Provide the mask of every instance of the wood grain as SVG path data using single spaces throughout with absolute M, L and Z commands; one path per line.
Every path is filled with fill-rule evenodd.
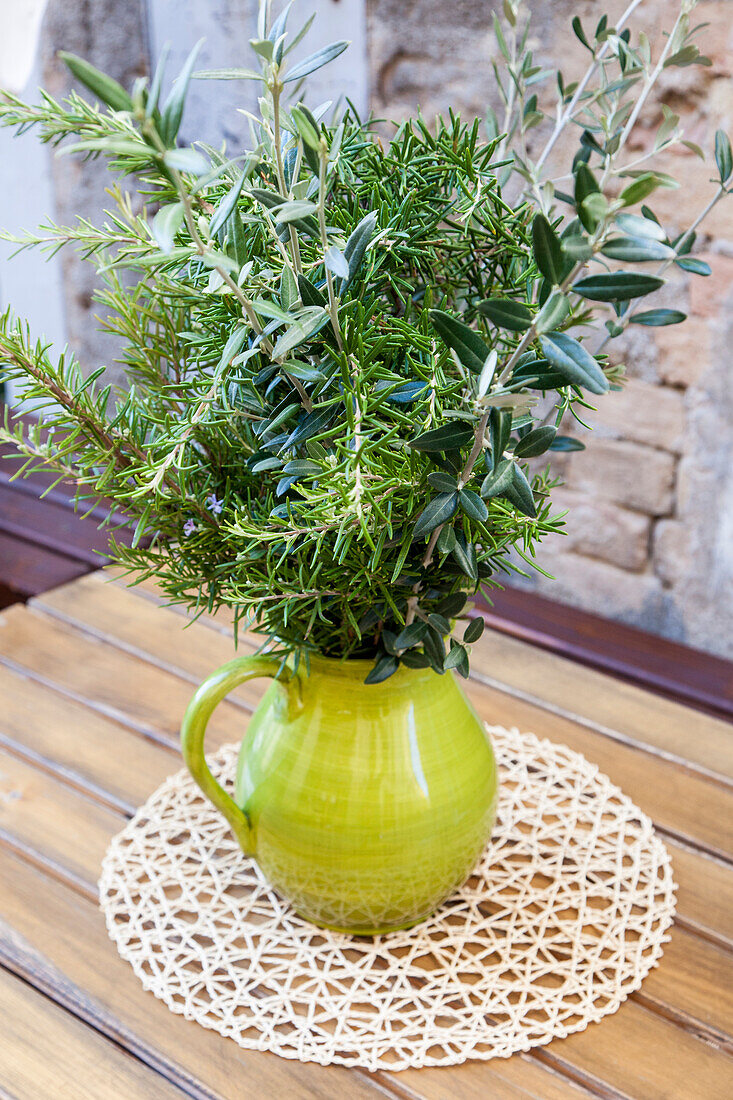
M 83 703 L 107 717 L 133 727 L 145 736 L 154 740 L 177 744 L 180 720 L 193 693 L 192 686 L 178 676 L 60 624 L 54 624 L 30 613 L 23 606 L 14 606 L 0 613 L 0 662 L 7 667 L 23 670 L 41 683 L 52 684 L 71 698 Z M 217 710 L 212 726 L 211 747 L 215 747 L 221 730 L 230 740 L 242 737 L 243 711 L 232 702 L 226 700 Z M 246 698 L 251 699 L 256 692 L 249 691 Z
M 88 565 L 81 563 L 75 558 L 68 557 L 0 531 L 0 562 L 2 562 L 2 580 L 4 585 L 24 596 L 44 589 L 50 586 L 65 584 L 89 569 Z
M 728 723 L 627 684 L 494 631 L 487 630 L 472 655 L 473 674 L 489 683 L 549 710 L 587 722 L 600 731 L 657 750 L 726 778 L 733 779 L 733 741 Z
M 6 752 L 0 750 L 0 838 L 8 844 L 41 860 L 62 868 L 71 880 L 94 891 L 100 865 L 110 838 L 119 829 L 123 819 L 117 814 Z
M 672 699 L 727 719 L 733 718 L 733 666 L 730 661 L 691 647 L 556 601 L 526 590 L 509 587 L 491 591 L 491 606 L 483 599 L 477 600 L 477 608 L 489 626 L 503 634 L 509 634 L 521 640 L 659 693 Z
M 38 1100 L 41 1096 L 60 1100 L 122 1100 L 180 1100 L 186 1093 L 84 1024 L 22 981 L 0 969 L 0 1013 L 2 1017 L 2 1040 L 0 1044 L 0 1083 L 17 1100 Z
M 704 1029 L 712 1040 L 733 1054 L 733 954 L 728 950 L 722 949 L 681 928 L 677 928 L 665 948 L 659 967 L 651 971 L 642 988 L 640 999 L 645 1005 L 651 1005 L 668 1018 L 681 1020 L 699 1032 Z
M 17 482 L 9 483 L 5 480 L 0 480 L 0 530 L 28 542 L 33 542 L 50 550 L 76 560 L 94 569 L 98 569 L 107 562 L 108 532 L 99 528 L 95 521 L 81 521 L 81 513 L 75 512 L 69 503 L 65 506 L 56 501 L 18 492 Z
M 678 884 L 677 903 L 678 918 L 684 921 L 685 925 L 701 935 L 716 939 L 724 946 L 733 948 L 733 869 L 730 865 L 703 855 L 692 849 L 674 842 L 667 838 L 666 842 L 672 856 L 675 880 Z
M 177 744 L 158 745 L 141 736 L 131 735 L 128 727 L 101 714 L 45 685 L 0 665 L 0 746 L 26 759 L 37 767 L 63 777 L 66 782 L 116 809 L 132 813 L 180 762 L 180 754 Z
M 559 1065 L 561 1060 L 572 1060 L 580 1080 L 601 1088 L 607 1084 L 619 1095 L 641 1100 L 729 1100 L 733 1060 L 688 1032 L 630 1000 L 616 1014 L 605 1018 L 599 1028 L 591 1027 L 546 1049 L 544 1056 L 547 1065 Z M 593 1033 L 603 1027 L 602 1043 Z

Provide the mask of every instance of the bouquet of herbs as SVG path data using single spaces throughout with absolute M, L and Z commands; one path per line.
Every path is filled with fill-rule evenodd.
M 122 337 L 126 389 L 107 386 L 103 366 L 85 375 L 71 355 L 53 356 L 10 311 L 0 321 L 0 363 L 38 419 L 0 430 L 28 460 L 23 469 L 52 470 L 75 486 L 80 509 L 110 501 L 110 537 L 114 558 L 139 578 L 154 577 L 171 600 L 201 611 L 228 605 L 281 653 L 373 658 L 369 681 L 385 680 L 399 665 L 468 672 L 470 645 L 482 632 L 480 619 L 456 626 L 472 594 L 534 558 L 538 541 L 563 525 L 551 512 L 552 479 L 540 455 L 582 446 L 558 428 L 619 382 L 621 368 L 609 366 L 605 345 L 629 324 L 666 325 L 685 320 L 678 310 L 639 307 L 639 299 L 659 289 L 670 264 L 704 275 L 706 266 L 690 256 L 695 226 L 672 241 L 645 201 L 675 181 L 654 169 L 653 153 L 629 162 L 624 145 L 662 69 L 701 62 L 685 2 L 658 58 L 643 33 L 632 35 L 626 22 L 639 0 L 616 27 L 603 17 L 592 34 L 576 18 L 572 27 L 589 53 L 589 69 L 576 83 L 538 68 L 527 46 L 529 20 L 519 0 L 507 0 L 495 27 L 504 63 L 495 69 L 505 115 L 467 123 L 456 117 L 407 121 L 385 142 L 351 110 L 308 103 L 303 79 L 347 48 L 343 41 L 293 61 L 304 31 L 290 35 L 287 6 L 274 21 L 262 2 L 253 68 L 196 73 L 196 49 L 164 97 L 164 64 L 128 91 L 78 57 L 63 55 L 73 74 L 96 98 L 43 96 L 36 107 L 7 94 L 0 97 L 0 121 L 21 131 L 33 125 L 64 153 L 106 157 L 113 172 L 137 180 L 136 201 L 116 182 L 105 224 L 47 225 L 18 239 L 19 246 L 78 247 L 97 268 L 102 327 Z M 254 80 L 261 84 L 260 116 L 251 120 L 251 149 L 240 153 L 177 140 L 191 78 Z M 562 187 L 546 177 L 548 159 L 560 137 L 574 127 L 580 141 Z M 719 180 L 713 203 L 727 193 L 732 170 L 730 142 L 719 133 L 714 150 Z M 684 140 L 676 116 L 667 111 L 654 150 Z M 135 522 L 131 545 L 116 540 L 111 509 Z M 557 86 L 555 116 L 544 114 L 538 97 L 552 78 Z M 550 132 L 536 160 L 527 151 L 543 125 Z M 604 340 L 596 339 L 595 318 L 606 322 Z

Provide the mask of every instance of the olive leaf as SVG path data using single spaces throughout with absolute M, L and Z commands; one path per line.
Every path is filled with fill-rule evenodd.
M 301 476 L 312 475 L 319 475 L 324 471 L 320 463 L 307 460 L 294 460 L 287 463 L 283 469 L 283 473 L 288 474 Z
M 626 262 L 642 262 L 666 260 L 675 257 L 674 249 L 665 243 L 654 239 L 639 237 L 620 237 L 609 239 L 601 248 L 602 254 L 609 258 Z
M 494 468 L 501 460 L 510 438 L 512 423 L 512 411 L 503 411 L 497 408 L 492 408 L 490 413 L 489 424 L 492 464 Z
M 480 373 L 490 352 L 489 348 L 477 333 L 467 325 L 445 311 L 432 309 L 429 314 L 434 327 L 446 345 L 455 352 L 459 359 L 469 370 Z
M 502 459 L 484 479 L 481 488 L 481 497 L 487 499 L 497 496 L 501 496 L 512 483 L 513 477 L 513 462 L 509 459 Z
M 493 380 L 498 362 L 498 354 L 496 350 L 492 349 L 488 356 L 482 368 L 476 388 L 477 397 L 483 397 L 487 392 Z
M 462 421 L 454 420 L 419 435 L 408 442 L 408 446 L 414 450 L 424 452 L 450 452 L 460 450 L 474 436 L 471 428 Z
M 350 235 L 345 245 L 343 254 L 348 264 L 348 271 L 340 283 L 338 290 L 340 297 L 344 295 L 354 279 L 363 260 L 366 250 L 376 231 L 377 225 L 377 217 L 374 212 L 370 212 L 360 221 Z
M 455 477 L 442 471 L 434 471 L 428 474 L 428 482 L 435 488 L 442 492 L 453 492 L 457 491 L 457 485 Z
M 518 510 L 531 518 L 535 518 L 537 513 L 532 489 L 526 477 L 518 464 L 512 463 L 512 483 L 504 490 L 503 495 L 513 503 Z
M 349 263 L 344 253 L 339 250 L 336 246 L 332 245 L 326 251 L 324 255 L 324 264 L 331 272 L 342 279 L 347 280 L 349 276 Z
M 479 640 L 483 633 L 485 626 L 485 622 L 482 617 L 478 616 L 473 618 L 464 631 L 463 638 L 464 643 L 473 643 Z
M 527 330 L 532 322 L 532 313 L 524 304 L 508 299 L 488 299 L 478 303 L 478 311 L 495 324 L 508 330 L 522 332 Z
M 347 49 L 350 43 L 343 40 L 335 42 L 328 46 L 307 57 L 290 69 L 282 79 L 284 84 L 299 80 L 322 67 L 337 57 Z
M 557 434 L 556 428 L 548 425 L 539 427 L 530 431 L 519 440 L 514 449 L 514 456 L 527 458 L 539 456 L 550 448 Z
M 415 621 L 403 629 L 397 636 L 395 640 L 395 648 L 399 651 L 408 649 L 420 643 L 426 634 L 426 627 L 424 623 L 420 621 Z
M 452 552 L 456 544 L 456 535 L 455 530 L 451 527 L 446 526 L 441 531 L 436 545 L 439 553 L 447 555 Z
M 718 130 L 715 135 L 715 160 L 718 168 L 721 184 L 726 184 L 730 178 L 733 171 L 733 155 L 730 141 L 726 133 L 722 130 Z
M 179 75 L 174 82 L 162 112 L 158 128 L 161 136 L 167 145 L 174 142 L 180 128 L 186 96 L 196 58 L 204 42 L 203 37 L 194 46 L 190 52 Z
M 578 440 L 568 436 L 561 435 L 557 435 L 548 448 L 552 451 L 565 452 L 580 451 L 585 450 L 585 444 Z
M 308 307 L 297 321 L 288 328 L 278 339 L 271 354 L 273 359 L 281 359 L 292 350 L 322 328 L 329 319 L 328 311 L 321 307 Z
M 249 174 L 246 169 L 241 174 L 238 180 L 220 201 L 216 208 L 209 225 L 209 231 L 212 236 L 222 227 L 236 207 L 243 186 Z
M 632 237 L 643 237 L 662 242 L 666 242 L 666 235 L 664 229 L 652 218 L 626 213 L 618 213 L 615 220 L 620 230 Z
M 563 256 L 561 241 L 557 234 L 543 214 L 537 214 L 534 219 L 532 229 L 533 252 L 539 269 L 544 277 L 552 284 L 557 285 L 562 281 L 565 261 Z
M 121 111 L 132 111 L 133 105 L 131 97 L 117 81 L 98 70 L 88 62 L 72 53 L 63 50 L 58 52 L 58 57 L 64 62 L 71 73 L 79 81 L 103 102 L 114 110 Z
M 534 320 L 535 331 L 540 334 L 554 329 L 566 319 L 570 311 L 570 301 L 561 291 L 557 290 L 551 293 Z
M 210 166 L 205 156 L 201 153 L 191 148 L 177 148 L 168 150 L 163 155 L 163 161 L 165 165 L 178 171 L 200 176 L 208 171 Z
M 458 502 L 462 511 L 471 519 L 481 522 L 485 522 L 488 518 L 488 511 L 485 504 L 479 495 L 471 490 L 461 489 L 458 494 Z
M 184 220 L 184 212 L 182 203 L 178 202 L 165 205 L 160 208 L 154 217 L 151 227 L 152 233 L 162 252 L 169 253 L 173 250 L 175 237 Z
M 325 306 L 327 302 L 326 296 L 318 289 L 302 274 L 298 274 L 297 279 L 298 290 L 304 306 Z
M 458 503 L 458 493 L 454 491 L 440 493 L 432 500 L 420 514 L 414 527 L 414 537 L 418 538 L 430 533 L 437 526 L 448 521 L 455 513 Z
M 455 542 L 451 551 L 451 555 L 456 563 L 464 574 L 474 583 L 478 580 L 478 562 L 475 548 L 472 542 L 466 539 L 465 535 L 461 530 L 455 533 Z
M 698 257 L 683 256 L 678 257 L 675 262 L 677 266 L 684 270 L 694 274 L 705 276 L 711 276 L 711 268 L 709 264 Z
M 366 676 L 364 683 L 372 685 L 381 683 L 387 679 L 395 673 L 399 666 L 399 662 L 395 657 L 385 654 L 378 659 L 374 666 Z
M 574 194 L 577 213 L 583 227 L 589 232 L 595 232 L 599 220 L 593 212 L 592 204 L 586 206 L 586 200 L 592 195 L 598 194 L 600 190 L 599 184 L 591 170 L 586 164 L 580 163 L 575 172 L 575 179 Z
M 687 315 L 681 311 L 664 308 L 659 308 L 639 313 L 633 314 L 629 317 L 629 323 L 657 327 L 683 323 L 686 319 Z
M 622 301 L 644 296 L 660 288 L 665 283 L 662 277 L 624 271 L 617 271 L 601 274 L 588 276 L 572 285 L 573 291 L 585 298 L 594 301 L 607 302 Z
M 453 639 L 451 639 L 451 647 L 443 662 L 443 669 L 447 671 L 454 669 L 461 672 L 462 666 L 466 665 L 466 676 L 468 671 L 467 666 L 467 654 L 464 647 Z
M 570 383 L 587 389 L 591 392 L 597 394 L 605 393 L 609 387 L 608 382 L 597 362 L 580 343 L 568 335 L 558 332 L 552 332 L 539 337 L 543 353 L 552 367 Z

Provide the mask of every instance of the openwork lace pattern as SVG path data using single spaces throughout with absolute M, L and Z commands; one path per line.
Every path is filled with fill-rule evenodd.
M 255 863 L 243 857 L 221 816 L 207 803 L 185 770 L 167 780 L 113 840 L 104 861 L 99 893 L 110 935 L 143 984 L 175 1012 L 234 1039 L 240 1046 L 303 1060 L 393 1070 L 507 1056 L 579 1030 L 617 1009 L 658 961 L 674 914 L 674 885 L 669 856 L 647 817 L 582 755 L 529 733 L 489 727 L 502 774 L 499 811 L 493 839 L 467 883 L 429 919 L 416 928 L 370 939 L 323 931 L 302 919 L 268 886 Z M 232 786 L 237 748 L 228 745 L 209 761 L 222 784 Z

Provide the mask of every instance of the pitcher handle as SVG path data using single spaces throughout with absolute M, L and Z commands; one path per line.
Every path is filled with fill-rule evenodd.
M 193 778 L 205 795 L 226 819 L 245 854 L 249 856 L 255 855 L 251 823 L 248 816 L 224 790 L 211 773 L 205 759 L 203 747 L 207 724 L 216 706 L 238 685 L 253 678 L 264 676 L 275 678 L 284 683 L 292 680 L 293 672 L 279 660 L 263 656 L 243 656 L 226 663 L 204 680 L 193 696 L 186 711 L 181 729 L 181 741 L 184 760 Z

